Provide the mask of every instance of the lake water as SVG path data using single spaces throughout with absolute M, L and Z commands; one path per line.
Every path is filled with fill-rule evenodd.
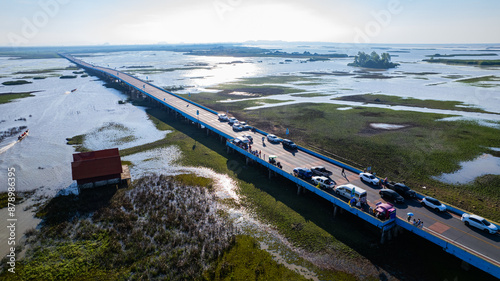
M 490 46 L 419 46 L 397 45 L 367 47 L 342 44 L 312 43 L 310 47 L 299 47 L 295 44 L 260 46 L 292 52 L 310 52 L 327 53 L 332 51 L 354 55 L 359 51 L 393 51 L 393 61 L 401 63 L 401 67 L 381 72 L 385 75 L 396 77 L 389 79 L 367 79 L 345 76 L 311 74 L 316 71 L 326 73 L 336 71 L 352 73 L 358 69 L 346 65 L 353 59 L 336 59 L 325 62 L 306 62 L 300 58 L 284 63 L 285 58 L 244 58 L 189 56 L 172 52 L 135 52 L 97 53 L 90 57 L 81 57 L 85 61 L 125 71 L 124 66 L 152 66 L 156 68 L 183 68 L 195 65 L 206 65 L 205 69 L 191 69 L 152 73 L 135 72 L 139 78 L 151 80 L 158 86 L 187 86 L 181 93 L 211 91 L 210 87 L 247 77 L 259 77 L 272 75 L 299 76 L 318 79 L 317 84 L 293 83 L 285 85 L 313 93 L 330 94 L 326 96 L 306 98 L 289 95 L 266 97 L 275 99 L 294 100 L 288 104 L 306 102 L 329 102 L 346 105 L 342 110 L 348 110 L 355 106 L 382 106 L 330 100 L 336 96 L 373 93 L 429 99 L 461 101 L 500 114 L 500 97 L 497 93 L 499 82 L 489 82 L 489 88 L 457 82 L 458 77 L 476 77 L 498 74 L 498 69 L 432 64 L 421 62 L 425 55 L 459 53 L 475 53 Z M 0 131 L 19 126 L 28 126 L 31 135 L 17 144 L 15 135 L 0 142 L 0 170 L 5 171 L 12 166 L 16 168 L 17 190 L 37 190 L 37 195 L 52 196 L 64 188 L 66 193 L 75 191 L 71 175 L 70 165 L 74 148 L 66 144 L 66 138 L 82 134 L 89 134 L 84 144 L 93 150 L 114 147 L 125 148 L 155 141 L 164 137 L 169 131 L 158 131 L 147 116 L 143 108 L 117 102 L 128 98 L 117 90 L 105 88 L 104 83 L 93 77 L 79 77 L 75 79 L 62 79 L 51 77 L 42 80 L 24 79 L 34 83 L 15 86 L 0 86 L 0 93 L 31 91 L 38 91 L 35 96 L 0 105 Z M 226 175 L 222 175 L 205 168 L 178 166 L 175 161 L 182 157 L 182 152 L 174 146 L 151 150 L 123 157 L 134 164 L 131 168 L 132 179 L 150 173 L 161 173 L 171 175 L 187 173 L 213 178 L 216 192 L 220 198 L 239 200 L 236 183 Z M 243 209 L 228 208 L 228 212 L 239 228 L 257 238 L 263 248 L 271 252 L 279 262 L 314 279 L 316 275 L 304 267 L 295 264 L 296 258 L 304 254 L 289 245 L 286 240 L 270 227 L 257 221 Z M 71 65 L 66 59 L 16 60 L 0 57 L 0 83 L 30 75 L 14 73 L 20 71 L 64 68 Z M 499 174 L 500 159 L 487 154 L 473 161 L 464 163 L 462 170 L 450 175 L 441 175 L 442 180 L 451 179 L 458 182 L 468 181 L 484 173 Z M 489 126 L 498 125 L 500 115 L 490 114 L 464 113 L 456 111 L 457 118 L 471 118 Z M 401 107 L 388 107 L 397 110 L 420 110 L 424 112 L 451 113 L 447 111 Z M 59 70 L 54 73 L 65 75 L 74 74 L 69 70 Z M 39 222 L 33 219 L 24 229 L 34 226 Z M 374 124 L 390 130 L 392 124 Z M 3 181 L 0 185 L 0 192 L 8 189 Z M 285 104 L 264 105 L 262 106 L 281 106 Z M 14 121 L 24 117 L 27 121 Z M 21 213 L 31 215 L 28 210 Z M 435 74 L 422 74 L 431 71 Z
M 416 98 L 460 101 L 496 113 L 500 113 L 500 95 L 496 94 L 500 86 L 498 81 L 488 82 L 488 86 L 457 82 L 458 79 L 493 75 L 498 75 L 498 68 L 482 68 L 470 66 L 454 66 L 421 62 L 432 54 L 491 53 L 500 54 L 500 52 L 488 50 L 494 45 L 360 45 L 317 43 L 307 43 L 308 47 L 294 43 L 284 43 L 280 45 L 256 45 L 289 52 L 346 53 L 353 56 L 359 51 L 391 52 L 394 61 L 402 64 L 397 68 L 378 72 L 393 79 L 369 79 L 350 76 L 323 75 L 322 73 L 343 72 L 354 74 L 360 69 L 347 66 L 352 58 L 304 63 L 305 59 L 294 59 L 290 62 L 285 62 L 285 58 L 257 58 L 189 56 L 180 53 L 161 51 L 149 52 L 145 51 L 135 52 L 96 53 L 89 57 L 82 57 L 85 61 L 126 71 L 128 66 L 152 66 L 156 68 L 186 68 L 190 69 L 150 73 L 133 72 L 140 78 L 152 80 L 159 86 L 186 86 L 182 93 L 196 93 L 204 91 L 215 91 L 211 87 L 224 83 L 234 82 L 241 78 L 270 76 L 268 75 L 299 76 L 318 79 L 312 83 L 291 83 L 284 85 L 313 93 L 329 94 L 327 96 L 305 97 L 286 95 L 265 97 L 280 100 L 293 100 L 279 104 L 264 104 L 255 108 L 307 102 L 343 104 L 346 110 L 354 106 L 367 106 L 458 115 L 453 120 L 462 118 L 479 120 L 480 124 L 499 127 L 500 114 L 490 114 L 366 104 L 330 100 L 338 96 L 373 93 Z M 66 138 L 81 134 L 90 134 L 85 144 L 92 149 L 102 149 L 112 147 L 124 148 L 161 139 L 167 132 L 159 132 L 148 120 L 143 108 L 133 106 L 129 104 L 119 105 L 118 101 L 127 98 L 118 91 L 103 87 L 103 82 L 93 77 L 79 77 L 75 79 L 60 79 L 54 76 L 41 80 L 26 78 L 31 84 L 12 86 L 0 86 L 0 93 L 30 91 L 40 91 L 35 96 L 0 105 L 0 130 L 23 125 L 30 129 L 30 136 L 21 142 L 12 144 L 16 137 L 5 139 L 0 145 L 0 170 L 15 166 L 18 170 L 18 189 L 29 190 L 45 186 L 53 190 L 50 194 L 71 184 L 70 164 L 73 147 L 66 145 Z M 66 59 L 56 59 L 14 60 L 0 57 L 0 83 L 30 75 L 14 73 L 19 71 L 64 68 L 71 65 Z M 165 168 L 166 162 L 152 160 L 138 166 L 133 173 L 141 173 L 140 167 L 144 166 L 144 171 L 152 167 Z M 56 74 L 71 75 L 72 70 L 58 70 Z M 493 56 L 457 58 L 472 58 L 497 59 Z M 0 185 L 0 191 L 5 190 L 6 185 Z M 13 121 L 22 117 L 27 121 Z M 77 92 L 68 92 L 75 88 Z
M 460 163 L 461 169 L 455 172 L 451 173 L 443 174 L 434 178 L 438 180 L 446 183 L 455 184 L 466 184 L 472 182 L 476 177 L 489 174 L 496 175 L 500 175 L 500 158 L 493 156 L 489 154 L 484 154 L 479 157 L 471 161 L 464 162 Z

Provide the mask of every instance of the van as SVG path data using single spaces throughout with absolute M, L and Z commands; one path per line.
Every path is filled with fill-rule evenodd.
M 357 202 L 366 202 L 367 193 L 366 190 L 352 184 L 344 184 L 346 185 L 341 185 L 334 188 L 335 193 L 344 197 L 348 199 L 350 199 L 352 194 L 354 193 L 354 198 L 355 198 Z

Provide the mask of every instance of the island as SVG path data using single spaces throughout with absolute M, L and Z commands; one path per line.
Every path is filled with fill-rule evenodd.
M 374 51 L 369 55 L 363 52 L 358 52 L 354 59 L 354 62 L 348 64 L 348 66 L 363 67 L 367 68 L 384 69 L 394 68 L 400 64 L 396 63 L 391 63 L 391 57 L 389 53 L 383 53 L 379 55 Z

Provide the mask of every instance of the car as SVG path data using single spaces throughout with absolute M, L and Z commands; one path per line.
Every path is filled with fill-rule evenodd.
M 242 135 L 241 137 L 248 139 L 250 142 L 251 143 L 253 143 L 253 137 L 250 135 Z
M 311 167 L 311 172 L 312 170 L 313 174 L 321 176 L 328 177 L 332 175 L 332 172 L 328 170 L 323 166 L 313 166 L 315 167 Z
M 396 210 L 393 205 L 388 203 L 378 202 L 376 205 L 374 212 L 374 215 L 378 218 L 382 220 L 388 219 L 391 218 L 396 218 Z
M 359 175 L 361 180 L 374 185 L 379 185 L 379 179 L 370 173 L 360 173 Z
M 233 142 L 237 145 L 248 144 L 251 142 L 246 138 L 242 137 L 238 137 L 233 140 Z
M 272 134 L 268 134 L 267 136 L 267 140 L 270 142 L 281 142 L 282 140 L 282 139 Z
M 416 192 L 412 190 L 407 186 L 403 183 L 397 183 L 391 182 L 386 184 L 386 187 L 395 191 L 402 196 L 408 198 L 416 198 Z
M 292 150 L 296 150 L 297 149 L 297 145 L 292 141 L 288 139 L 284 139 L 283 138 L 282 143 L 283 148 Z
M 243 126 L 241 124 L 235 123 L 234 124 L 232 127 L 234 131 L 241 131 L 243 130 Z
M 238 120 L 234 117 L 230 117 L 228 121 L 230 125 L 235 124 L 233 123 L 238 123 Z
M 464 213 L 461 218 L 461 219 L 467 227 L 468 226 L 473 226 L 491 234 L 494 234 L 498 232 L 498 227 L 495 225 L 489 222 L 485 219 L 479 216 L 471 214 Z
M 404 198 L 396 192 L 394 190 L 388 189 L 383 189 L 379 191 L 380 196 L 384 199 L 393 201 L 396 203 L 402 203 L 404 202 Z
M 421 204 L 435 210 L 443 212 L 447 210 L 446 205 L 443 204 L 438 200 L 432 197 L 428 196 L 427 196 L 422 199 Z
M 301 167 L 298 167 L 293 169 L 293 174 L 296 178 L 297 177 L 304 179 L 311 179 L 312 177 L 312 173 L 310 169 L 305 168 Z
M 335 183 L 330 179 L 326 177 L 322 176 L 314 176 L 313 175 L 312 180 L 316 186 L 317 185 L 319 184 L 322 189 L 332 189 L 335 187 Z
M 226 114 L 218 114 L 218 119 L 221 121 L 225 121 L 223 122 L 228 121 L 229 121 L 229 119 Z

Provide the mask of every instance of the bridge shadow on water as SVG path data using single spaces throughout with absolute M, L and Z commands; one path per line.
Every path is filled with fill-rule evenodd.
M 164 122 L 173 128 L 196 140 L 193 149 L 197 149 L 196 143 L 204 146 L 226 158 L 226 167 L 234 173 L 239 180 L 251 184 L 257 189 L 272 197 L 273 203 L 281 203 L 298 214 L 307 222 L 311 222 L 325 231 L 339 241 L 366 258 L 377 268 L 381 268 L 400 279 L 413 280 L 496 280 L 492 276 L 474 268 L 467 271 L 461 269 L 461 260 L 445 252 L 439 247 L 411 233 L 404 232 L 394 239 L 384 244 L 380 244 L 381 231 L 348 212 L 340 213 L 334 219 L 332 203 L 309 192 L 299 196 L 295 184 L 280 176 L 274 176 L 269 180 L 267 169 L 257 164 L 246 166 L 245 158 L 238 153 L 227 154 L 225 144 L 216 136 L 207 137 L 206 130 L 202 130 L 188 122 L 177 119 L 160 109 L 148 109 L 148 114 Z M 259 200 L 268 200 L 263 197 L 249 199 L 259 206 Z M 288 231 L 301 231 L 290 223 Z M 379 280 L 388 280 L 387 276 L 382 272 Z M 303 235 L 296 232 L 295 237 Z M 408 204 L 415 206 L 416 201 Z M 333 250 L 323 249 L 328 252 Z M 285 213 L 283 217 L 289 217 Z

